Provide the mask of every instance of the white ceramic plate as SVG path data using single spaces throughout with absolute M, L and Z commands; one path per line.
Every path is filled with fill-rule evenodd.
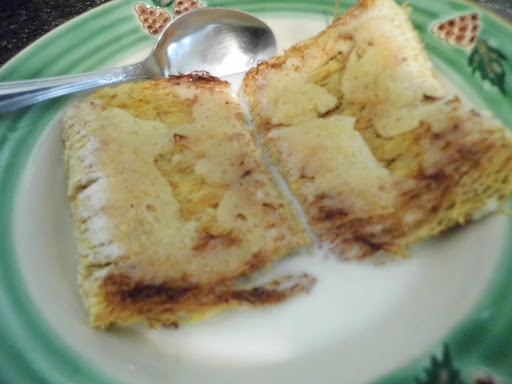
M 512 260 L 508 219 L 498 215 L 415 247 L 413 258 L 379 266 L 368 263 L 342 263 L 317 257 L 297 257 L 280 264 L 276 271 L 310 271 L 320 279 L 312 293 L 275 307 L 227 312 L 211 321 L 182 326 L 177 330 L 149 330 L 142 326 L 101 331 L 90 328 L 76 289 L 76 252 L 65 186 L 59 116 L 71 97 L 47 102 L 0 117 L 0 370 L 1 383 L 295 383 L 414 383 L 470 383 L 486 376 L 490 380 L 512 380 Z M 4 81 L 81 72 L 134 62 L 148 54 L 156 38 L 145 31 L 134 10 L 135 0 L 115 0 L 62 26 L 29 47 L 0 70 L 0 80 Z M 483 27 L 479 35 L 480 48 L 494 49 L 507 77 L 512 71 L 511 26 L 479 8 L 457 0 L 410 1 L 413 20 L 438 68 L 478 106 L 492 111 L 506 123 L 512 124 L 510 108 L 512 100 L 508 84 L 491 73 L 483 80 L 481 69 L 468 61 L 474 51 L 450 45 L 430 32 L 432 25 L 473 11 L 479 14 Z M 212 0 L 206 5 L 238 8 L 261 16 L 274 30 L 281 50 L 325 28 L 332 18 L 336 1 L 275 0 Z M 444 382 L 439 379 L 441 371 L 451 373 Z M 162 9 L 172 14 L 172 4 Z M 354 3 L 345 1 L 342 10 Z

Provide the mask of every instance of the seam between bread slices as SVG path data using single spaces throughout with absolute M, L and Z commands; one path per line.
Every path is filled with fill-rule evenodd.
M 270 159 L 269 151 L 268 150 L 263 143 L 263 135 L 258 132 L 254 124 L 254 121 L 248 107 L 243 90 L 241 89 L 238 95 L 238 99 L 243 112 L 255 144 L 260 151 L 265 165 L 272 175 L 279 189 L 283 192 L 285 197 L 294 209 L 295 213 L 307 231 L 308 236 L 312 239 L 314 243 L 318 241 L 316 234 L 312 229 L 306 217 L 303 207 L 295 195 L 291 191 L 287 181 L 277 166 Z

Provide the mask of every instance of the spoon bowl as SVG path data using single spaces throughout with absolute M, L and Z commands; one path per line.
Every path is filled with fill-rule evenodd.
M 201 8 L 190 12 L 175 20 L 161 35 L 152 53 L 145 62 L 149 70 L 154 72 L 155 76 L 162 76 L 166 77 L 190 72 L 196 70 L 204 70 L 215 76 L 223 76 L 246 71 L 256 65 L 258 61 L 267 59 L 276 53 L 276 43 L 274 35 L 268 26 L 260 20 L 253 16 L 244 12 L 221 8 Z
M 6 82 L 0 83 L 0 113 L 6 113 L 48 99 L 88 89 L 134 80 L 173 76 L 194 71 L 205 71 L 215 76 L 225 76 L 246 71 L 257 64 L 259 60 L 265 60 L 276 53 L 276 40 L 271 30 L 264 22 L 249 14 L 238 10 L 223 8 L 199 8 L 174 19 L 162 32 L 150 55 L 142 62 L 117 68 L 93 72 L 40 79 Z

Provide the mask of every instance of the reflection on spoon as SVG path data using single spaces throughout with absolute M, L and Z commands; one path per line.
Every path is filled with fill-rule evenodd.
M 162 33 L 149 57 L 139 63 L 117 68 L 87 73 L 41 79 L 27 80 L 0 83 L 0 113 L 4 113 L 48 99 L 79 91 L 132 80 L 171 76 L 197 70 L 206 71 L 215 76 L 223 76 L 246 71 L 256 65 L 258 61 L 267 59 L 276 53 L 276 40 L 270 28 L 258 18 L 241 11 L 223 8 L 201 8 L 189 12 L 171 22 Z

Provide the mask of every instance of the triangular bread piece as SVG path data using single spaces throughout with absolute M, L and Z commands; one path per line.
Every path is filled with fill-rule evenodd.
M 394 254 L 407 255 L 410 243 L 431 237 L 495 209 L 507 200 L 512 191 L 512 138 L 503 124 L 478 112 L 458 96 L 448 91 L 436 77 L 433 66 L 409 18 L 408 9 L 390 0 L 360 0 L 357 5 L 339 17 L 323 32 L 288 49 L 283 55 L 274 57 L 250 71 L 244 79 L 242 90 L 257 130 L 295 195 L 302 204 L 309 222 L 320 239 L 329 243 L 333 251 L 343 258 L 364 258 L 383 250 Z

